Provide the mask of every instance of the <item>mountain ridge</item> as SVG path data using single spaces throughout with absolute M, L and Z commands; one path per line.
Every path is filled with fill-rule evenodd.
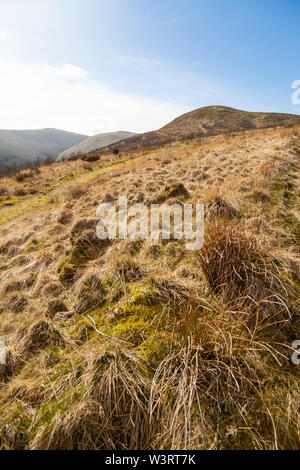
M 282 127 L 289 127 L 300 123 L 300 116 L 296 114 L 255 112 L 240 110 L 234 108 L 223 106 L 214 105 L 205 107 L 199 108 L 179 116 L 158 130 L 152 131 L 129 138 L 124 141 L 119 142 L 118 147 L 120 151 L 134 151 L 139 148 L 154 148 L 180 140 L 184 141 L 189 139 L 207 137 L 220 134 L 224 134 L 249 130 Z M 100 154 L 109 153 L 113 150 L 112 146 L 108 146 L 90 153 Z
M 87 136 L 85 135 L 53 128 L 46 128 L 34 130 L 20 130 L 0 129 L 0 170 L 7 168 L 21 168 L 33 164 L 38 158 L 42 161 L 49 157 L 52 159 L 56 159 L 59 153 L 67 148 L 84 140 Z
M 66 160 L 71 157 L 86 153 L 106 146 L 114 144 L 120 141 L 136 135 L 136 134 L 131 132 L 125 131 L 118 131 L 112 132 L 98 134 L 94 136 L 89 137 L 78 144 L 71 147 L 60 153 L 57 160 L 59 161 Z

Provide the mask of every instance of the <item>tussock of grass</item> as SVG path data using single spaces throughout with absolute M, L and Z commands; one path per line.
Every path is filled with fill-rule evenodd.
M 174 183 L 176 184 L 168 185 L 166 186 L 163 191 L 156 196 L 154 201 L 153 202 L 160 204 L 171 198 L 178 197 L 182 196 L 181 197 L 185 198 L 189 196 L 188 192 L 182 183 Z
M 287 294 L 288 283 L 286 288 L 280 279 L 280 274 L 275 260 L 265 247 L 260 246 L 259 242 L 254 237 L 242 232 L 234 225 L 224 219 L 217 219 L 217 221 L 207 226 L 206 230 L 204 247 L 198 254 L 201 267 L 207 278 L 214 293 L 222 293 L 225 298 L 232 299 L 247 295 L 253 302 L 257 302 L 263 299 L 274 296 L 274 303 L 279 302 L 283 306 L 285 305 L 284 301 L 280 302 L 280 292 Z
M 75 303 L 75 309 L 77 313 L 82 314 L 86 313 L 91 310 L 96 309 L 104 303 L 106 295 L 106 290 L 101 280 L 94 274 L 87 274 L 80 284 L 79 292 L 78 292 Z
M 100 240 L 97 236 L 95 230 L 86 230 L 77 236 L 75 231 L 76 225 L 71 233 L 71 238 L 72 248 L 66 252 L 66 256 L 62 259 L 58 268 L 59 278 L 61 282 L 72 282 L 76 276 L 80 275 L 80 271 L 86 266 L 87 262 L 92 260 L 102 255 L 110 244 L 109 240 Z
M 222 218 L 230 220 L 238 218 L 238 211 L 233 207 L 226 201 L 218 195 L 206 202 L 205 207 L 205 216 L 207 221 L 211 221 L 218 218 Z
M 151 435 L 150 431 L 151 427 L 146 405 L 149 384 L 143 374 L 141 362 L 129 351 L 124 350 L 120 351 L 108 348 L 88 360 L 84 371 L 72 371 L 69 375 L 69 380 L 74 384 L 70 407 L 61 400 L 57 402 L 50 402 L 48 410 L 42 410 L 39 418 L 43 420 L 43 415 L 48 414 L 47 422 L 40 428 L 33 441 L 30 448 L 34 450 L 47 449 L 75 450 L 90 449 L 115 449 L 120 450 L 129 449 L 146 448 Z M 83 398 L 78 401 L 79 396 Z
M 66 342 L 60 333 L 60 332 L 47 322 L 41 321 L 32 325 L 28 333 L 25 337 L 23 342 L 23 346 L 24 350 L 33 353 L 37 353 L 42 349 L 48 346 L 61 346 Z

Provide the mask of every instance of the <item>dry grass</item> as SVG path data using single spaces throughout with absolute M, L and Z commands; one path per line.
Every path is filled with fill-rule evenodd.
M 299 390 L 300 368 L 291 364 L 291 343 L 300 336 L 299 295 L 299 134 L 297 128 L 261 130 L 176 143 L 153 152 L 136 152 L 135 159 L 121 161 L 112 156 L 86 164 L 79 161 L 56 163 L 20 183 L 4 177 L 2 182 L 12 195 L 21 189 L 23 204 L 0 209 L 0 220 L 9 220 L 0 226 L 1 314 L 0 339 L 7 344 L 8 362 L 0 371 L 0 449 L 299 449 L 300 435 Z M 198 253 L 187 253 L 179 241 L 156 242 L 133 240 L 104 243 L 95 238 L 96 206 L 108 196 L 113 203 L 125 193 L 131 201 L 151 201 L 160 196 L 171 201 L 179 199 L 206 203 L 206 228 L 204 249 Z M 35 195 L 30 194 L 34 187 L 39 192 Z
M 54 387 L 66 388 L 68 380 L 74 384 L 71 392 L 74 398 L 71 407 L 67 409 L 63 409 L 54 416 L 51 422 L 51 427 L 45 426 L 40 428 L 30 447 L 34 450 L 49 449 L 71 450 L 98 449 L 116 449 L 120 450 L 146 448 L 151 435 L 150 430 L 149 416 L 147 412 L 146 401 L 149 386 L 146 379 L 143 375 L 141 362 L 129 351 L 116 349 L 112 346 L 99 352 L 97 356 L 89 354 L 84 371 L 79 374 L 74 370 L 63 380 L 57 379 Z M 76 399 L 77 394 L 82 395 L 81 400 Z
M 285 304 L 284 300 L 281 296 L 282 291 L 286 296 L 288 293 L 288 281 L 285 287 L 280 279 L 280 273 L 275 260 L 266 247 L 262 247 L 256 238 L 240 231 L 235 224 L 231 223 L 226 219 L 218 218 L 206 227 L 205 238 L 205 242 L 203 248 L 198 255 L 202 270 L 203 270 L 214 293 L 221 293 L 225 299 L 230 300 L 244 296 L 248 296 L 251 301 L 255 303 L 263 299 L 273 298 L 275 304 L 279 304 L 282 308 Z

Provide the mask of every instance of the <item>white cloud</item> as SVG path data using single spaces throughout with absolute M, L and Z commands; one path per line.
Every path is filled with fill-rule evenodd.
M 8 39 L 8 31 L 5 29 L 1 29 L 0 27 L 0 40 L 4 40 Z
M 87 71 L 83 69 L 80 67 L 70 64 L 64 64 L 63 66 L 59 67 L 48 66 L 47 69 L 48 70 L 50 74 L 52 74 L 57 77 L 61 77 L 75 80 L 79 79 L 79 80 L 87 77 Z
M 20 63 L 17 59 L 0 59 L 0 128 L 11 129 L 33 129 L 47 127 L 53 127 L 93 135 L 96 129 L 102 132 L 125 130 L 141 132 L 158 128 L 189 109 L 185 107 L 153 99 L 126 94 L 111 90 L 99 82 L 89 80 L 85 70 L 75 65 L 68 64 L 57 67 L 50 65 L 46 66 Z M 6 73 L 1 73 L 2 69 Z

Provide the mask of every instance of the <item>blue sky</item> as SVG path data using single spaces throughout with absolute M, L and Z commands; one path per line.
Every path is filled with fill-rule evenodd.
M 78 0 L 0 0 L 0 99 L 2 103 L 0 110 L 0 128 L 60 127 L 90 134 L 121 129 L 136 131 L 144 131 L 159 127 L 183 112 L 202 106 L 218 104 L 256 111 L 271 111 L 299 113 L 300 106 L 292 103 L 292 82 L 300 79 L 300 0 Z

